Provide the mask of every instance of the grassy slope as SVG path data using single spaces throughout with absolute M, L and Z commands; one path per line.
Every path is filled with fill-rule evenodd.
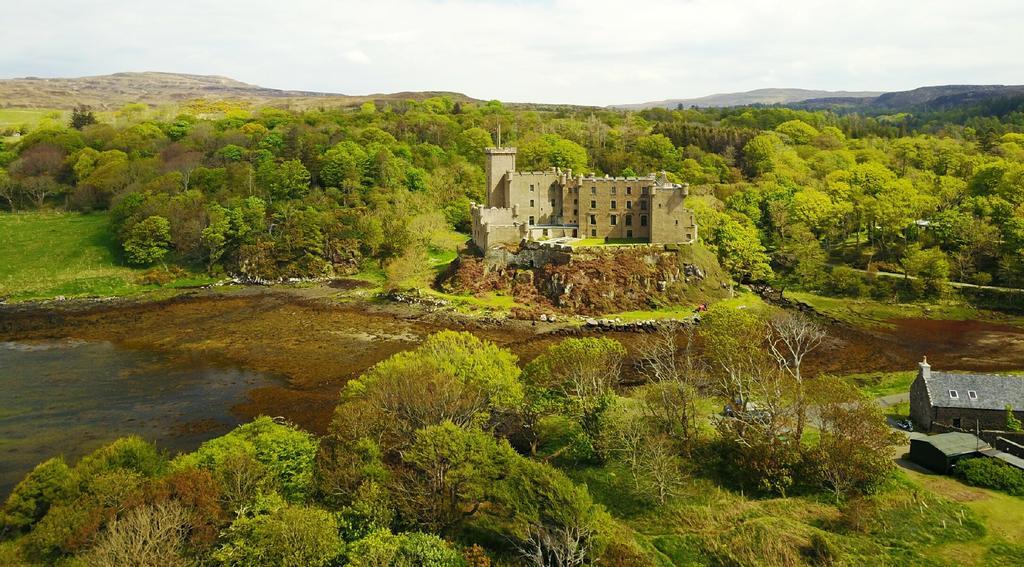
M 0 214 L 0 296 L 15 300 L 40 299 L 61 296 L 122 296 L 158 288 L 152 285 L 142 285 L 136 282 L 144 270 L 123 266 L 118 257 L 116 243 L 108 228 L 108 215 L 104 213 L 80 214 L 24 213 L 20 214 Z M 170 287 L 199 284 L 209 280 L 201 277 L 173 282 Z
M 982 320 L 1024 326 L 1024 317 L 974 308 L 961 302 L 948 300 L 910 303 L 889 303 L 863 298 L 840 298 L 823 296 L 805 292 L 787 290 L 785 294 L 787 298 L 808 304 L 821 313 L 857 327 L 868 328 L 883 328 L 891 325 L 887 322 L 893 319 L 910 318 L 921 318 L 951 320 Z

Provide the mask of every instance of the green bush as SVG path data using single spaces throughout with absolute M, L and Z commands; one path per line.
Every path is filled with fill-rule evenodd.
M 40 463 L 16 486 L 4 505 L 0 517 L 0 529 L 4 532 L 26 530 L 46 515 L 51 506 L 69 496 L 71 492 L 72 478 L 71 470 L 59 456 Z
M 385 566 L 402 567 L 459 567 L 467 564 L 462 556 L 445 541 L 434 535 L 417 532 L 394 534 L 386 530 L 378 530 L 352 544 L 348 551 L 349 565 L 353 567 L 381 567 Z
M 957 473 L 966 483 L 976 486 L 1004 491 L 1016 496 L 1024 496 L 1024 472 L 998 459 L 992 458 L 976 458 L 959 462 L 957 466 Z
M 344 543 L 338 535 L 338 525 L 333 515 L 321 509 L 285 504 L 280 496 L 272 495 L 262 499 L 252 509 L 244 511 L 222 535 L 227 542 L 213 553 L 213 559 L 221 564 L 241 567 L 269 565 L 294 567 L 321 566 L 334 563 L 344 550 Z
M 75 466 L 73 470 L 80 481 L 87 482 L 94 476 L 117 469 L 124 469 L 135 472 L 145 477 L 153 477 L 166 470 L 167 462 L 164 456 L 150 443 L 136 436 L 121 438 L 81 459 Z
M 312 488 L 314 463 L 318 449 L 318 440 L 310 434 L 289 426 L 276 423 L 270 418 L 264 416 L 237 428 L 226 435 L 206 442 L 195 452 L 181 457 L 174 462 L 177 467 L 184 468 L 191 466 L 213 471 L 216 476 L 227 469 L 236 469 L 246 457 L 253 459 L 268 469 L 278 483 L 285 499 L 296 504 L 305 500 Z M 254 486 L 263 486 L 263 482 L 255 482 Z

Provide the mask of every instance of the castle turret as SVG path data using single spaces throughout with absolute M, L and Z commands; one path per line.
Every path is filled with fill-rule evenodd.
M 485 163 L 487 206 L 492 207 L 506 207 L 510 204 L 505 202 L 504 179 L 506 172 L 515 171 L 515 165 L 516 147 L 492 147 L 485 149 L 486 159 Z

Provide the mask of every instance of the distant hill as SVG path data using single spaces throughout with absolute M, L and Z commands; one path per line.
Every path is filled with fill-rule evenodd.
M 789 105 L 805 108 L 842 108 L 869 111 L 944 110 L 997 98 L 1015 96 L 1024 96 L 1024 85 L 945 85 L 916 88 L 908 91 L 888 92 L 875 97 L 861 98 L 835 96 L 807 99 Z
M 0 80 L 0 106 L 68 109 L 80 104 L 85 104 L 101 110 L 118 108 L 128 103 L 139 102 L 156 105 L 187 101 L 201 98 L 216 100 L 231 99 L 263 103 L 278 102 L 303 107 L 319 104 L 340 105 L 354 105 L 373 100 L 420 100 L 444 94 L 461 101 L 473 100 L 459 93 L 435 92 L 409 92 L 352 96 L 343 94 L 272 89 L 244 83 L 226 77 L 157 72 L 126 72 L 107 75 L 73 78 L 43 78 L 31 77 Z
M 734 93 L 720 93 L 696 98 L 682 99 L 671 99 L 632 104 L 613 105 L 614 108 L 639 110 L 649 108 L 676 108 L 681 104 L 685 109 L 692 106 L 703 107 L 722 107 L 745 106 L 757 104 L 787 104 L 801 102 L 809 99 L 834 98 L 848 99 L 853 98 L 873 98 L 883 94 L 882 92 L 866 91 L 831 91 L 788 88 L 765 88 L 750 91 Z

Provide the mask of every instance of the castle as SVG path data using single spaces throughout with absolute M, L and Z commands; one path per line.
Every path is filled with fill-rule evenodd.
M 486 205 L 471 204 L 472 240 L 481 251 L 524 241 L 542 241 L 556 238 L 570 244 L 573 239 L 600 239 L 611 241 L 659 244 L 694 242 L 698 235 L 693 211 L 682 206 L 689 189 L 686 185 L 668 183 L 664 174 L 635 177 L 617 177 L 573 176 L 572 171 L 555 168 L 541 172 L 518 172 L 515 167 L 516 148 L 508 147 L 486 148 Z

